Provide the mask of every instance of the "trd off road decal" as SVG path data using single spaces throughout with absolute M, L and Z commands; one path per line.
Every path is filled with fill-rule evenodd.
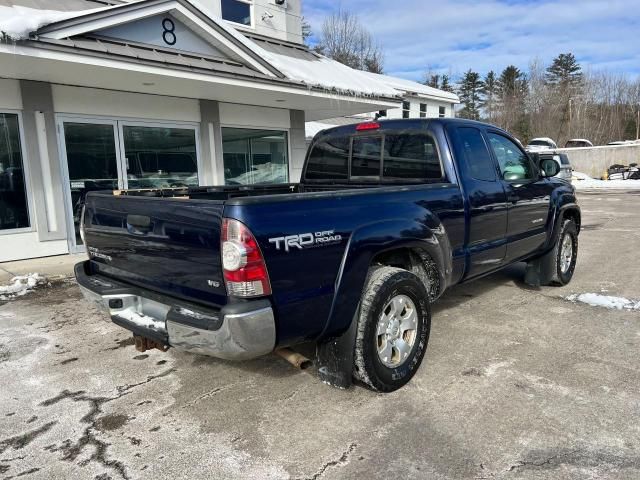
M 301 234 L 270 238 L 269 243 L 275 244 L 276 250 L 284 249 L 285 252 L 289 252 L 293 248 L 301 249 L 319 247 L 337 243 L 342 241 L 341 235 L 335 234 L 335 230 L 310 233 L 305 233 Z

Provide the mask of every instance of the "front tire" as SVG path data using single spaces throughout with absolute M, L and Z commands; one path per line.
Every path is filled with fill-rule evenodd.
M 430 316 L 429 295 L 421 280 L 414 274 L 402 269 L 387 266 L 371 268 L 362 298 L 359 311 L 355 348 L 355 360 L 354 377 L 375 391 L 391 392 L 405 385 L 415 374 L 426 352 L 430 330 Z
M 578 236 L 576 224 L 573 220 L 567 218 L 563 223 L 555 248 L 553 252 L 555 261 L 555 272 L 552 284 L 560 286 L 567 285 L 571 280 L 573 276 L 577 262 L 578 244 Z

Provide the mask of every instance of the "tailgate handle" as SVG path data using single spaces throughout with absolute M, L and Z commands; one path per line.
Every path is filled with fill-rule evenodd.
M 137 234 L 143 234 L 147 233 L 151 231 L 153 227 L 150 217 L 146 216 L 138 215 L 127 215 L 127 228 L 130 233 Z

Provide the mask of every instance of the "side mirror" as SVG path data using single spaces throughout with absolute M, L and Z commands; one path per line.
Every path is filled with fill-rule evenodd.
M 548 159 L 543 159 L 540 163 L 541 176 L 545 178 L 553 177 L 557 175 L 560 171 L 560 166 L 558 162 L 552 158 L 546 158 Z

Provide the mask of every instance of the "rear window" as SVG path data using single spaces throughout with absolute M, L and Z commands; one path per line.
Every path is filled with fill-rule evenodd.
M 385 136 L 383 171 L 383 178 L 410 179 L 437 179 L 442 177 L 441 167 L 435 140 L 430 135 L 424 134 L 389 135 Z
M 352 146 L 351 177 L 380 177 L 380 165 L 382 146 L 382 137 L 354 137 Z
M 348 162 L 350 141 L 348 137 L 341 137 L 338 136 L 325 139 L 317 143 L 314 147 L 309 156 L 306 174 L 306 179 L 317 179 L 321 180 L 328 179 L 341 179 L 346 180 L 348 177 Z
M 424 180 L 441 179 L 443 175 L 435 139 L 427 133 L 413 133 L 411 134 L 398 134 L 355 136 L 340 136 L 324 138 L 314 145 L 309 155 L 305 179 L 311 180 L 349 180 L 349 160 L 351 179 L 379 180 L 382 172 L 382 180 Z

